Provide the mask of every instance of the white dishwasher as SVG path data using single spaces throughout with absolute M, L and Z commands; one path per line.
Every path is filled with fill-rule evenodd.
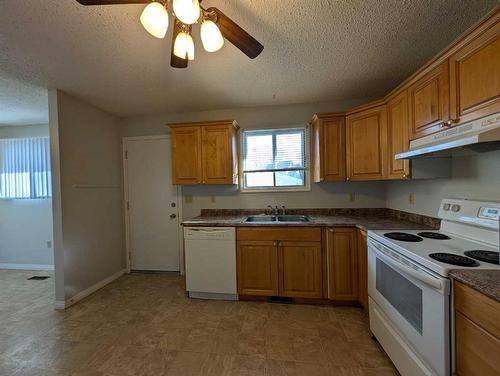
M 184 227 L 185 253 L 185 264 L 186 286 L 189 297 L 207 299 L 232 300 L 238 300 L 237 288 L 236 265 L 236 236 L 234 227 Z

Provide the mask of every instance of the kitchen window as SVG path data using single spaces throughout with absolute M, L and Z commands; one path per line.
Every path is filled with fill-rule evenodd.
M 308 130 L 306 126 L 301 128 L 273 129 L 247 130 L 242 132 L 242 163 L 241 190 L 245 192 L 296 191 L 303 191 L 310 190 L 308 167 Z
M 52 196 L 51 179 L 50 152 L 49 137 L 37 137 L 35 138 L 0 139 L 0 199 L 35 199 L 48 198 Z

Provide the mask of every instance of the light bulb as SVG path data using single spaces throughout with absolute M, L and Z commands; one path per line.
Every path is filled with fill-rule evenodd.
M 200 15 L 200 6 L 198 0 L 173 0 L 173 10 L 177 19 L 178 19 L 183 23 L 189 25 L 195 23 L 199 19 Z
M 174 55 L 185 60 L 187 55 L 188 60 L 194 60 L 194 43 L 191 35 L 185 32 L 180 32 L 177 36 L 175 40 L 174 47 Z
M 155 1 L 147 5 L 144 9 L 140 17 L 140 20 L 144 28 L 152 35 L 158 38 L 164 38 L 168 28 L 169 20 L 168 13 L 164 5 L 160 3 Z
M 201 26 L 201 38 L 204 49 L 208 52 L 214 52 L 220 50 L 224 44 L 224 40 L 220 31 L 217 25 L 213 21 L 209 20 L 204 20 Z

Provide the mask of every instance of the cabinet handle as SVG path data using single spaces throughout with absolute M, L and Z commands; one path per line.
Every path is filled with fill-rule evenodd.
M 333 233 L 334 231 L 335 230 L 331 228 L 327 230 L 330 232 Z
M 407 177 L 408 179 L 407 174 L 403 174 L 403 179 L 407 179 Z
M 351 179 L 352 178 L 348 177 L 347 176 L 346 181 L 350 181 Z
M 272 243 L 274 244 L 272 245 L 277 246 L 278 243 L 276 241 Z

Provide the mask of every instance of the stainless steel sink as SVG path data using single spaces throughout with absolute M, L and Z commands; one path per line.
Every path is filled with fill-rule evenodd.
M 257 215 L 253 216 L 248 216 L 245 222 L 275 222 L 277 221 L 277 217 L 276 216 L 268 215 Z
M 307 216 L 297 215 L 280 215 L 276 216 L 272 215 L 256 215 L 254 216 L 248 216 L 245 222 L 261 223 L 278 222 L 286 222 L 290 223 L 291 222 L 295 223 L 297 222 L 301 223 L 305 222 L 309 222 L 309 218 Z
M 299 215 L 278 215 L 277 218 L 278 222 L 309 222 L 309 218 L 307 216 Z

